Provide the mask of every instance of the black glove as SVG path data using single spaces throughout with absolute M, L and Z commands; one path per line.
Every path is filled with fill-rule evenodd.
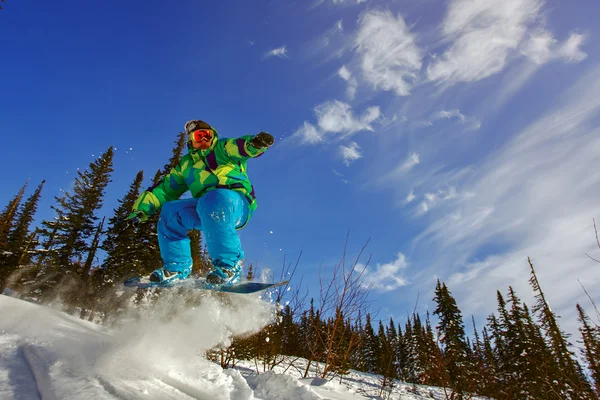
M 274 141 L 274 137 L 270 134 L 266 132 L 260 132 L 250 140 L 249 144 L 256 148 L 256 149 L 260 149 L 267 148 L 273 145 Z

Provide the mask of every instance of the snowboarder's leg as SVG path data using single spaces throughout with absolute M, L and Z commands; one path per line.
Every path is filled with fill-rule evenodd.
M 187 231 L 193 229 L 200 229 L 200 220 L 196 211 L 196 207 L 198 200 L 194 198 L 167 202 L 163 204 L 158 223 L 158 239 L 162 260 L 163 258 L 163 268 L 153 272 L 151 276 L 151 281 L 154 278 L 159 281 L 172 280 L 171 277 L 176 277 L 171 273 L 177 273 L 176 278 L 181 279 L 187 278 L 191 272 L 191 267 L 193 263 L 191 255 L 190 240 L 187 235 Z
M 248 204 L 243 194 L 236 191 L 225 189 L 211 190 L 198 200 L 197 211 L 200 218 L 209 255 L 215 268 L 207 277 L 207 282 L 211 284 L 232 284 L 240 280 L 241 274 L 241 261 L 244 255 L 239 237 L 236 231 L 236 227 L 240 227 L 245 223 L 248 216 Z

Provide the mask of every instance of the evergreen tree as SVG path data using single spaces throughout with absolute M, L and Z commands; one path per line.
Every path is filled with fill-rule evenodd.
M 596 395 L 600 396 L 600 328 L 597 326 L 592 326 L 589 318 L 586 314 L 581 306 L 578 303 L 576 306 L 580 321 L 582 325 L 579 329 L 582 335 L 583 345 L 584 345 L 583 354 L 588 364 L 589 370 L 594 381 Z
M 557 321 L 557 317 L 551 309 L 542 290 L 534 268 L 531 259 L 528 259 L 531 274 L 529 282 L 534 292 L 536 301 L 533 312 L 538 315 L 541 325 L 549 342 L 551 351 L 556 363 L 558 369 L 556 372 L 561 378 L 557 383 L 555 389 L 563 398 L 586 399 L 594 396 L 590 385 L 586 378 L 580 365 L 574 357 L 573 353 L 568 348 L 567 336 L 559 327 Z
M 140 275 L 148 275 L 153 271 L 163 265 L 158 243 L 157 230 L 157 224 L 159 216 L 158 212 L 149 217 L 148 221 L 139 225 L 136 233 L 137 243 L 134 245 L 143 250 L 140 254 L 138 269 Z M 162 171 L 157 171 L 152 180 L 152 187 L 153 187 L 159 184 L 162 178 Z
M 31 254 L 35 245 L 32 239 L 32 234 L 30 228 L 35 216 L 40 198 L 42 189 L 45 183 L 45 180 L 40 183 L 35 191 L 27 200 L 20 209 L 16 217 L 16 222 L 10 233 L 9 240 L 9 250 L 12 254 L 9 258 L 8 262 L 9 266 L 15 267 L 19 265 L 27 265 L 31 260 Z
M 414 334 L 413 333 L 413 326 L 411 318 L 409 317 L 405 325 L 404 334 L 404 341 L 407 357 L 406 355 L 407 361 L 403 369 L 403 380 L 407 382 L 418 383 L 418 376 L 422 371 L 418 362 L 418 343 Z
M 409 355 L 409 350 L 408 345 L 406 341 L 405 336 L 400 325 L 397 326 L 397 331 L 396 348 L 395 352 L 397 359 L 396 371 L 398 378 L 404 381 L 407 381 L 410 360 Z
M 108 228 L 103 242 L 101 247 L 106 253 L 106 257 L 99 272 L 103 277 L 102 282 L 104 286 L 113 287 L 123 281 L 124 278 L 138 274 L 143 270 L 143 261 L 146 250 L 143 246 L 140 246 L 139 229 L 136 227 L 130 227 L 126 230 L 122 225 L 123 222 L 131 212 L 134 204 L 140 193 L 143 180 L 143 171 L 139 171 L 136 175 L 126 194 L 123 198 L 118 200 L 119 205 L 114 211 L 113 215 L 108 222 Z
M 288 304 L 284 308 L 281 316 L 281 320 L 280 324 L 281 328 L 282 354 L 288 355 L 299 356 L 301 353 L 299 346 L 300 345 L 299 330 L 298 326 L 294 323 L 294 314 L 293 310 Z
M 78 260 L 81 267 L 81 260 L 89 251 L 91 245 L 88 240 L 95 232 L 97 218 L 96 213 L 103 205 L 104 190 L 110 181 L 110 175 L 113 171 L 112 165 L 114 152 L 111 146 L 107 151 L 95 161 L 90 164 L 88 169 L 83 172 L 79 171 L 75 180 L 72 192 L 65 192 L 62 197 L 55 197 L 58 205 L 50 207 L 57 212 L 55 219 L 50 221 L 43 221 L 44 228 L 41 233 L 46 237 L 46 244 L 51 243 L 54 256 L 53 261 L 63 267 L 72 265 Z
M 447 287 L 438 280 L 436 287 L 434 301 L 438 304 L 433 314 L 438 316 L 439 320 L 437 328 L 440 342 L 443 346 L 443 357 L 445 368 L 449 376 L 451 387 L 460 399 L 466 393 L 474 387 L 474 378 L 472 375 L 472 368 L 470 360 L 468 356 L 468 346 L 466 341 L 463 322 L 462 315 L 455 301 Z
M 27 182 L 13 198 L 8 204 L 0 215 L 0 255 L 4 256 L 9 254 L 3 254 L 9 252 L 9 234 L 15 223 L 16 215 L 27 185 Z
M 385 329 L 382 321 L 380 319 L 378 329 L 377 340 L 379 347 L 376 372 L 381 375 L 380 384 L 380 396 L 382 396 L 385 392 L 390 393 L 393 388 L 393 381 L 396 377 L 394 362 L 394 354 L 395 346 L 389 334 Z
M 380 344 L 378 338 L 375 334 L 371 321 L 371 317 L 369 313 L 366 316 L 364 331 L 364 344 L 362 353 L 362 357 L 365 371 L 373 373 L 377 373 L 379 364 Z

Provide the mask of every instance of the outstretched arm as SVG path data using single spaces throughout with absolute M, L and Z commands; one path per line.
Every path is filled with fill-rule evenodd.
M 261 132 L 254 136 L 249 135 L 234 139 L 228 139 L 225 144 L 225 150 L 228 156 L 235 159 L 246 159 L 252 157 L 257 157 L 264 153 L 274 142 L 273 136 L 266 132 Z

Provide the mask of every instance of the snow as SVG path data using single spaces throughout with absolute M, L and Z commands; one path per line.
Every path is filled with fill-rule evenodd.
M 233 335 L 255 332 L 273 320 L 275 305 L 254 295 L 206 296 L 198 306 L 185 308 L 176 296 L 166 296 L 153 306 L 144 310 L 140 318 L 125 316 L 119 327 L 110 329 L 66 314 L 51 308 L 0 294 L 0 399 L 187 399 L 226 400 L 325 399 L 338 400 L 379 398 L 379 376 L 352 372 L 339 384 L 339 377 L 331 380 L 316 378 L 318 371 L 311 368 L 312 378 L 301 378 L 307 361 L 282 357 L 282 361 L 272 370 L 263 372 L 264 366 L 252 361 L 238 362 L 235 369 L 224 369 L 202 357 L 205 351 L 218 344 L 227 344 Z M 407 399 L 444 398 L 441 389 L 399 383 L 391 399 Z M 421 394 L 411 394 L 415 389 Z

